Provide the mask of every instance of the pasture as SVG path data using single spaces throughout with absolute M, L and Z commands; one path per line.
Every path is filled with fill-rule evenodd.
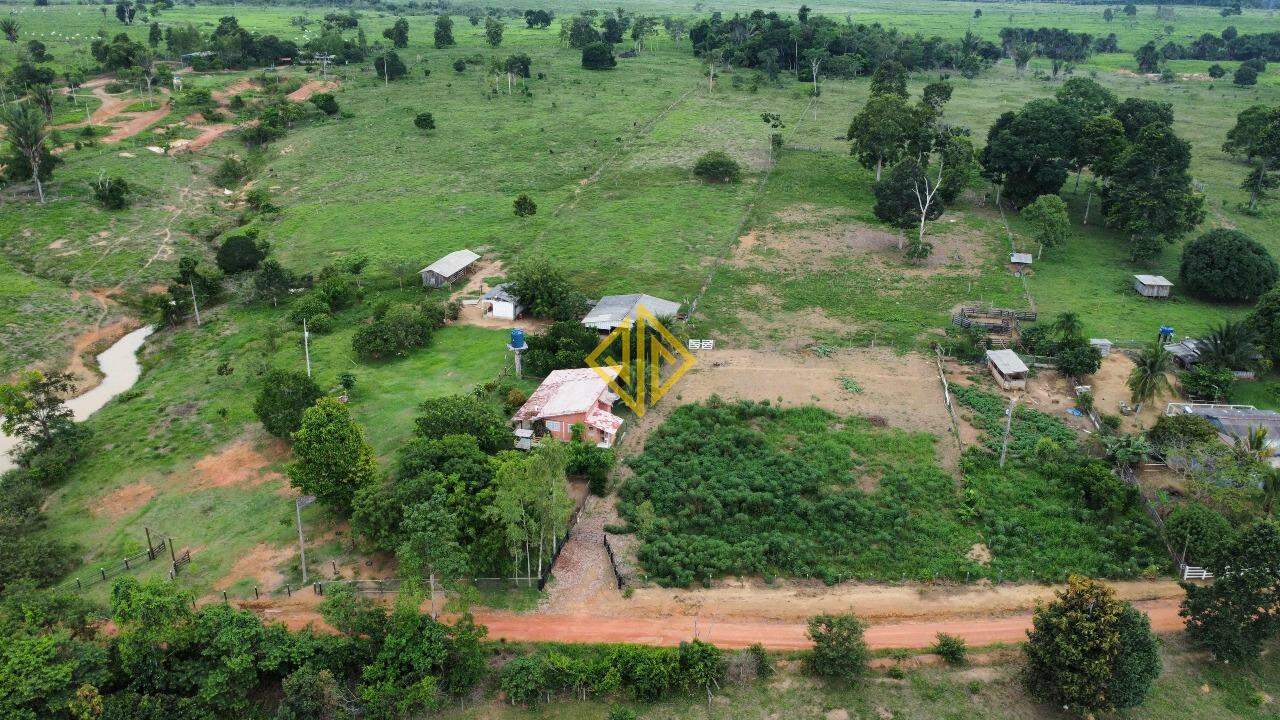
M 469 246 L 507 264 L 544 256 L 566 270 L 585 293 L 646 292 L 698 304 L 690 327 L 729 348 L 926 347 L 938 338 L 953 306 L 976 299 L 1019 308 L 1033 302 L 1043 314 L 1077 310 L 1089 335 L 1136 343 L 1165 323 L 1188 335 L 1247 310 L 1179 297 L 1158 304 L 1129 291 L 1128 275 L 1151 269 L 1175 278 L 1179 247 L 1168 247 L 1153 266 L 1134 266 L 1114 233 L 1082 220 L 1084 196 L 1064 187 L 1074 222 L 1067 246 L 1045 252 L 1024 284 L 1003 263 L 1011 241 L 981 182 L 926 230 L 939 250 L 922 268 L 903 261 L 896 249 L 896 233 L 870 214 L 872 173 L 850 158 L 844 131 L 867 95 L 867 80 L 823 80 L 820 98 L 788 77 L 750 90 L 747 71 L 724 72 L 713 91 L 688 47 L 659 34 L 647 51 L 604 74 L 582 70 L 578 52 L 558 42 L 555 29 L 531 30 L 509 19 L 501 48 L 485 46 L 482 30 L 455 16 L 456 48 L 431 47 L 432 15 L 411 15 L 406 78 L 385 84 L 367 64 L 333 67 L 341 114 L 303 125 L 262 151 L 248 151 L 231 132 L 198 152 L 169 157 L 147 150 L 160 140 L 195 136 L 179 106 L 155 124 L 173 127 L 162 139 L 152 128 L 121 142 L 65 149 L 44 207 L 20 196 L 0 206 L 0 337 L 6 345 L 0 373 L 37 363 L 57 367 L 77 336 L 105 312 L 85 298 L 88 290 L 111 289 L 123 304 L 107 307 L 108 315 L 136 314 L 139 293 L 169 279 L 183 254 L 205 258 L 243 211 L 241 187 L 229 194 L 210 177 L 226 156 L 242 157 L 255 168 L 252 186 L 268 191 L 280 214 L 254 223 L 283 264 L 305 273 L 355 253 L 370 257 L 370 299 L 416 297 L 395 288 L 386 268 L 424 265 L 448 251 Z M 246 547 L 287 538 L 288 500 L 267 486 L 209 488 L 198 505 L 182 491 L 200 461 L 243 441 L 260 450 L 250 406 L 256 378 L 272 366 L 299 366 L 300 337 L 275 308 L 246 301 L 247 289 L 238 285 L 205 326 L 167 330 L 151 343 L 141 384 L 91 422 L 101 447 L 50 504 L 51 533 L 81 542 L 88 563 L 138 547 L 141 527 L 195 526 L 210 563 L 193 580 L 208 589 Z M 854 10 L 818 2 L 816 12 L 952 38 L 968 30 L 993 40 L 1004 24 L 1116 33 L 1124 53 L 1095 56 L 1075 69 L 1118 93 L 1173 102 L 1178 133 L 1193 143 L 1192 174 L 1208 200 L 1208 227 L 1240 227 L 1280 254 L 1273 207 L 1254 217 L 1240 212 L 1244 167 L 1219 149 L 1239 110 L 1280 98 L 1274 72 L 1248 90 L 1202 76 L 1207 63 L 1177 61 L 1172 85 L 1134 75 L 1131 50 L 1173 24 L 1175 39 L 1235 26 L 1243 33 L 1270 29 L 1269 14 L 1254 10 L 1226 20 L 1210 8 L 1177 8 L 1174 21 L 1159 20 L 1144 6 L 1135 21 L 1102 22 L 1100 6 L 870 2 Z M 369 367 L 349 355 L 353 316 L 312 348 L 322 386 L 331 388 L 342 369 L 359 376 L 352 407 L 383 460 L 406 435 L 413 408 L 423 397 L 465 391 L 494 378 L 504 363 L 501 331 L 457 326 L 408 358 Z M 944 122 L 971 129 L 978 146 L 998 114 L 1054 92 L 1062 81 L 1036 77 L 1039 59 L 1021 75 L 1005 60 L 973 80 L 957 77 Z M 7 6 L 29 37 L 45 41 L 59 70 L 87 61 L 87 38 L 100 29 L 145 40 L 146 26 L 125 27 L 93 6 Z M 163 12 L 161 25 L 196 24 L 207 32 L 226 14 L 256 32 L 303 40 L 291 17 L 324 15 L 324 9 L 200 5 Z M 742 183 L 710 186 L 691 177 L 689 166 L 708 150 L 726 150 L 747 169 Z M 102 173 L 125 176 L 140 189 L 132 208 L 108 213 L 91 203 L 88 182 Z M 488 60 L 522 52 L 533 58 L 529 95 L 507 94 L 505 77 L 487 72 Z M 141 482 L 155 487 L 146 501 L 116 515 L 88 513 L 105 495 Z M 186 86 L 221 89 L 260 72 L 189 73 Z M 785 148 L 773 155 L 761 112 L 777 112 L 787 123 Z M 396 16 L 366 10 L 360 22 L 373 42 Z M 1240 390 L 1259 405 L 1276 405 L 1266 380 Z M 538 214 L 519 219 L 510 208 L 520 192 L 536 200 Z M 640 1 L 635 11 L 689 15 L 689 8 Z M 435 131 L 414 129 L 413 116 L 427 109 L 435 115 Z M 1006 213 L 1014 244 L 1027 242 L 1017 213 Z M 276 73 L 294 81 L 310 76 L 294 67 Z M 0 48 L 0 68 L 12 65 L 13 48 Z M 264 468 L 278 471 L 283 460 L 266 452 Z M 921 74 L 909 83 L 913 95 L 933 77 Z M 747 5 L 717 4 L 702 10 L 752 10 Z M 59 104 L 59 119 L 74 120 L 76 109 Z

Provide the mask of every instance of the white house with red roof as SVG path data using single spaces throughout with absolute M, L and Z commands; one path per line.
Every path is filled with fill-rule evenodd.
M 612 413 L 612 407 L 619 397 L 609 389 L 607 381 L 600 373 L 611 379 L 617 376 L 619 367 L 599 369 L 585 368 L 557 370 L 549 374 L 512 419 L 518 437 L 528 438 L 530 433 L 545 430 L 545 434 L 567 442 L 572 438 L 572 425 L 580 423 L 585 426 L 584 438 L 604 447 L 612 447 L 623 419 Z

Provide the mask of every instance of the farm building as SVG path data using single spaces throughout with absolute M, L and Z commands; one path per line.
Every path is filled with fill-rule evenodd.
M 1032 253 L 1014 252 L 1010 254 L 1010 265 L 1013 271 L 1017 275 L 1022 274 L 1025 270 L 1033 264 L 1033 258 Z
M 1268 440 L 1267 445 L 1274 451 L 1270 463 L 1276 467 L 1280 467 L 1280 413 L 1272 411 L 1260 410 L 1253 406 L 1247 405 L 1184 403 L 1169 403 L 1166 409 L 1165 415 L 1194 414 L 1203 417 L 1218 429 L 1220 439 L 1226 444 L 1234 444 L 1237 438 L 1244 438 L 1259 428 L 1266 430 Z
M 464 275 L 471 266 L 480 256 L 476 253 L 468 249 L 462 249 L 446 255 L 420 271 L 424 287 L 438 288 L 452 283 Z
M 612 413 L 612 407 L 619 397 L 610 390 L 605 378 L 592 367 L 552 371 L 511 419 L 516 427 L 517 443 L 528 444 L 531 434 L 548 435 L 563 441 L 572 439 L 572 425 L 580 423 L 585 426 L 584 439 L 597 443 L 600 447 L 611 447 L 623 420 Z M 619 371 L 618 367 L 600 369 L 611 378 L 616 377 Z
M 1164 349 L 1171 354 L 1176 365 L 1185 370 L 1191 370 L 1198 360 L 1203 346 L 1203 342 L 1193 338 L 1184 338 L 1181 342 L 1163 344 Z
M 524 308 L 516 297 L 508 291 L 508 284 L 499 284 L 484 294 L 481 300 L 482 304 L 487 304 L 487 309 L 482 308 L 486 313 L 497 319 L 515 320 L 523 314 Z
M 627 295 L 614 295 L 602 297 L 582 320 L 583 325 L 607 332 L 631 321 L 634 317 L 637 307 L 642 306 L 657 318 L 675 316 L 680 310 L 681 304 L 645 294 L 629 294 Z
M 1025 389 L 1028 372 L 1028 368 L 1013 350 L 1007 349 L 986 351 L 987 363 L 990 370 L 997 383 L 1004 389 Z
M 1160 298 L 1169 297 L 1173 284 L 1163 276 L 1153 275 L 1139 274 L 1134 276 L 1134 287 L 1143 297 Z

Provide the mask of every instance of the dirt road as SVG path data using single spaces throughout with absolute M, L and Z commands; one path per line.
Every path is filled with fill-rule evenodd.
M 476 621 L 488 627 L 490 638 L 512 641 L 584 643 L 628 643 L 673 646 L 695 637 L 724 648 L 743 648 L 758 642 L 775 651 L 809 648 L 805 623 L 722 622 L 684 617 L 658 619 L 602 617 L 587 615 L 522 615 L 484 612 L 476 615 Z M 873 649 L 896 648 L 924 649 L 933 644 L 940 632 L 962 637 L 972 646 L 1022 642 L 1031 626 L 1031 613 L 1023 613 L 1008 617 L 873 625 L 866 631 L 866 640 Z M 1151 617 L 1153 631 L 1159 633 L 1175 632 L 1182 628 L 1177 602 L 1169 600 L 1135 603 Z
M 522 614 L 482 610 L 475 613 L 475 620 L 488 628 L 489 639 L 515 642 L 620 643 L 672 646 L 695 637 L 724 648 L 742 648 L 757 643 L 774 650 L 807 649 L 806 622 L 799 620 L 781 622 L 732 620 L 687 616 L 649 617 L 614 617 L 591 614 Z M 870 623 L 865 637 L 872 649 L 900 648 L 917 649 L 931 646 L 940 632 L 958 636 L 973 646 L 1022 642 L 1031 626 L 1031 612 L 1021 612 L 1006 616 L 922 621 Z M 335 632 L 322 619 L 317 609 L 321 598 L 303 589 L 290 598 L 242 602 L 241 607 L 253 610 L 269 621 L 278 621 L 295 630 L 312 624 L 320 632 Z M 1180 631 L 1184 625 L 1178 615 L 1177 598 L 1134 602 L 1135 607 L 1149 614 L 1153 631 L 1163 634 Z M 220 602 L 220 598 L 210 598 L 205 602 Z

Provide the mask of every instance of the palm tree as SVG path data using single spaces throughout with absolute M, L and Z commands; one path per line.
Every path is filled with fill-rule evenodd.
M 1235 444 L 1237 449 L 1242 455 L 1260 461 L 1264 461 L 1276 454 L 1275 449 L 1270 446 L 1268 436 L 1268 428 L 1260 426 L 1250 428 L 1244 437 L 1236 437 Z
M 1269 517 L 1272 513 L 1276 499 L 1280 496 L 1280 468 L 1269 468 L 1263 475 L 1262 487 L 1264 498 L 1264 515 Z
M 52 87 L 46 84 L 33 85 L 29 90 L 30 99 L 40 107 L 46 118 L 46 122 L 52 122 L 53 114 L 54 93 Z
M 31 102 L 19 102 L 11 105 L 0 115 L 0 119 L 6 127 L 5 137 L 9 144 L 25 157 L 31 169 L 32 179 L 36 186 L 40 203 L 44 203 L 43 189 L 40 177 L 40 169 L 47 153 L 45 142 L 48 136 L 45 114 Z
M 1157 339 L 1141 351 L 1131 372 L 1127 383 L 1131 393 L 1131 398 L 1136 406 L 1135 412 L 1140 412 L 1143 403 L 1152 399 L 1161 393 L 1171 389 L 1167 374 L 1172 368 L 1172 356 Z
M 19 38 L 20 26 L 14 19 L 10 18 L 0 19 L 0 31 L 10 43 L 16 45 Z
M 1059 314 L 1050 326 L 1053 331 L 1059 334 L 1060 339 L 1065 342 L 1071 340 L 1083 337 L 1083 325 L 1077 313 L 1068 311 Z
M 1259 355 L 1256 340 L 1256 334 L 1250 324 L 1244 321 L 1227 321 L 1212 329 L 1204 340 L 1198 359 L 1213 366 L 1231 370 L 1241 370 L 1253 367 L 1256 363 Z

